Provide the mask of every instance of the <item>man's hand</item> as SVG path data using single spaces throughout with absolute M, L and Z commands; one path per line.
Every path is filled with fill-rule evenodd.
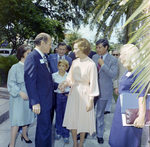
M 102 66 L 104 64 L 104 60 L 100 58 L 98 59 L 98 63 Z
M 118 88 L 115 88 L 114 91 L 115 94 L 118 95 L 119 95 L 118 90 Z
M 40 104 L 37 104 L 32 106 L 32 111 L 36 114 L 40 114 L 41 110 Z
M 28 96 L 23 92 L 21 90 L 20 95 L 23 100 L 28 100 Z

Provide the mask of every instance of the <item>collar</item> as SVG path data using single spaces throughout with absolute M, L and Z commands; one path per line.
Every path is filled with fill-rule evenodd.
M 108 52 L 104 55 L 103 54 L 103 59 L 104 61 L 106 57 L 108 53 Z M 101 55 L 98 56 L 101 58 Z
M 39 49 L 35 48 L 35 50 L 41 55 L 42 59 L 44 55 Z
M 68 54 L 69 55 L 72 51 L 69 51 Z
M 59 69 L 56 73 L 59 75 L 61 75 L 59 73 Z M 66 72 L 65 72 L 64 76 L 68 73 Z
M 18 62 L 22 65 L 24 65 L 24 63 L 20 61 Z
M 57 59 L 61 58 L 60 57 L 58 53 L 57 54 Z M 63 58 L 61 59 L 65 59 L 65 55 L 61 56 Z

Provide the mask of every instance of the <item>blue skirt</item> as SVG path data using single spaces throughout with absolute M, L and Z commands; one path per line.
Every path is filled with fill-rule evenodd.
M 109 145 L 112 147 L 139 147 L 140 145 L 141 140 L 142 130 L 141 128 L 137 128 L 132 126 L 122 126 L 122 119 L 121 112 L 120 97 L 118 97 L 118 98 L 115 111 L 113 120 L 110 133 L 109 140 Z

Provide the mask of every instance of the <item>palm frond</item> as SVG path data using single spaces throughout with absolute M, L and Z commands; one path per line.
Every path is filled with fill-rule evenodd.
M 128 24 L 139 14 L 146 8 L 149 2 L 149 0 L 145 0 L 138 8 L 137 10 L 136 8 L 136 10 L 125 23 L 123 26 L 124 27 Z

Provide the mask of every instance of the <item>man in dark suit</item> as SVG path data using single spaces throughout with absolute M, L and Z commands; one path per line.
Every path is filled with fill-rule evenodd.
M 35 41 L 35 48 L 28 56 L 25 61 L 24 69 L 25 71 L 25 76 L 24 74 L 26 88 L 29 98 L 29 106 L 32 110 L 33 112 L 37 114 L 37 123 L 35 141 L 35 146 L 38 147 L 50 147 L 52 146 L 51 141 L 51 119 L 50 110 L 52 106 L 53 90 L 53 83 L 51 74 L 50 70 L 48 66 L 48 63 L 44 54 L 45 53 L 49 53 L 49 52 L 51 48 L 52 39 L 51 38 L 48 34 L 44 33 L 41 33 L 36 36 Z
M 108 100 L 112 98 L 113 92 L 113 85 L 112 81 L 115 77 L 117 73 L 118 63 L 117 59 L 108 53 L 108 50 L 109 46 L 108 41 L 104 39 L 101 39 L 96 42 L 97 55 L 96 53 L 92 58 L 96 65 L 98 69 L 98 73 L 99 91 L 100 93 L 99 98 L 97 101 L 97 106 L 96 123 L 96 131 L 98 142 L 98 143 L 103 144 L 104 140 L 103 141 L 104 125 L 104 113 L 106 105 Z
M 93 55 L 97 54 L 95 53 L 97 52 L 91 51 L 89 55 L 87 56 L 92 59 Z
M 72 61 L 76 59 L 75 54 L 76 53 L 72 52 L 72 49 L 70 45 L 67 45 L 66 48 L 67 56 L 73 59 L 72 60 Z
M 58 71 L 57 64 L 60 59 L 66 59 L 69 63 L 69 67 L 68 72 L 70 68 L 72 63 L 72 59 L 69 57 L 65 55 L 66 51 L 66 44 L 63 42 L 62 42 L 58 44 L 57 54 L 50 54 L 48 58 L 49 65 L 52 73 L 57 72 Z

